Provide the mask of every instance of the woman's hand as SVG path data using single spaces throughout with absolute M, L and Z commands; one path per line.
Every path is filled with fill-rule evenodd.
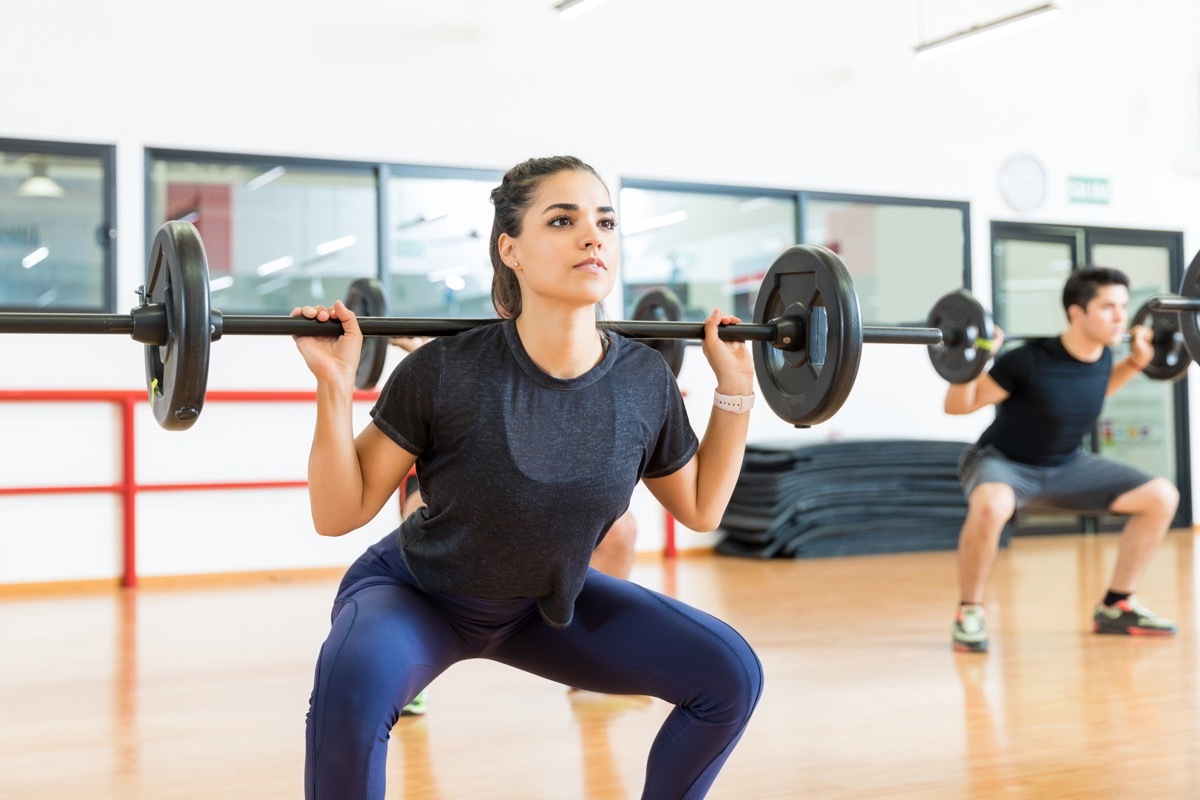
M 718 336 L 718 327 L 723 324 L 741 323 L 740 318 L 730 315 L 722 314 L 719 309 L 715 309 L 705 320 L 705 335 L 702 345 L 703 352 L 717 378 L 716 390 L 722 394 L 739 395 L 749 395 L 754 393 L 754 368 L 752 356 L 749 348 L 745 342 L 720 340 Z
M 308 306 L 293 309 L 290 316 L 297 317 L 301 316 L 319 321 L 340 320 L 344 333 L 339 336 L 293 336 L 294 340 L 307 365 L 319 381 L 334 381 L 353 387 L 362 344 L 362 334 L 354 313 L 339 300 L 332 307 L 318 306 Z

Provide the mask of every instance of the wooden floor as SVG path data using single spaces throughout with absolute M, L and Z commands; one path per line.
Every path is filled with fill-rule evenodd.
M 1115 535 L 1022 537 L 1001 554 L 990 590 L 991 654 L 954 654 L 948 641 L 956 594 L 953 552 L 766 562 L 706 556 L 641 560 L 633 578 L 713 612 L 738 628 L 758 650 L 768 676 L 761 706 L 709 797 L 736 800 L 759 798 L 1075 798 L 1200 798 L 1200 689 L 1198 685 L 1195 533 L 1171 533 L 1142 584 L 1143 601 L 1182 626 L 1173 640 L 1090 635 L 1090 608 L 1102 592 L 1115 554 Z M 218 588 L 154 589 L 75 596 L 0 599 L 0 800 L 144 800 L 301 797 L 304 719 L 315 654 L 327 628 L 333 578 Z M 660 700 L 570 694 L 563 688 L 486 661 L 458 665 L 432 684 L 428 716 L 402 719 L 392 736 L 388 798 L 557 800 L 639 798 L 645 755 L 667 708 Z

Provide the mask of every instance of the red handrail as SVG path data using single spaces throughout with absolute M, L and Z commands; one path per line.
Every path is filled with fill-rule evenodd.
M 156 491 L 198 491 L 239 489 L 294 488 L 307 486 L 307 480 L 140 484 L 136 481 L 135 406 L 150 401 L 145 390 L 102 389 L 66 390 L 0 390 L 0 402 L 109 402 L 120 405 L 122 410 L 121 482 L 114 484 L 59 486 L 0 487 L 0 495 L 22 495 L 112 493 L 121 495 L 122 513 L 122 573 L 120 585 L 129 588 L 137 586 L 136 541 L 136 497 L 139 492 Z M 205 393 L 205 402 L 316 402 L 316 393 L 312 391 L 264 391 L 214 390 Z M 358 391 L 353 394 L 354 401 L 372 401 L 378 397 L 378 391 Z
M 0 402 L 109 402 L 120 405 L 122 410 L 121 482 L 113 484 L 14 487 L 0 487 L 0 496 L 25 495 L 112 493 L 121 495 L 122 513 L 122 567 L 121 586 L 131 588 L 137 586 L 136 542 L 136 497 L 139 492 L 168 491 L 203 491 L 237 489 L 300 488 L 308 486 L 306 480 L 139 484 L 136 478 L 135 411 L 136 405 L 150 401 L 145 390 L 109 389 L 17 389 L 0 391 Z M 260 391 L 244 390 L 212 390 L 205 393 L 205 402 L 316 402 L 315 391 L 281 390 Z M 664 510 L 664 557 L 673 558 L 677 555 L 674 517 Z M 372 401 L 378 398 L 379 391 L 355 391 L 354 401 Z

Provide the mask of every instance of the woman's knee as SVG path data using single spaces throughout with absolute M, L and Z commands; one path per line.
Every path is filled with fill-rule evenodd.
M 741 725 L 751 716 L 761 696 L 764 682 L 764 672 L 760 661 L 751 646 L 731 628 L 729 634 L 721 638 L 717 648 L 703 663 L 704 668 L 694 671 L 702 683 L 694 695 L 694 702 L 689 705 L 689 711 L 711 723 Z

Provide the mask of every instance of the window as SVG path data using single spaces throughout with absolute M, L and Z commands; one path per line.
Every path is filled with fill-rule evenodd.
M 638 297 L 651 287 L 664 287 L 677 294 L 685 309 L 684 319 L 701 320 L 716 306 L 751 322 L 757 291 L 769 267 L 786 248 L 796 243 L 796 203 L 793 195 L 724 188 L 687 187 L 626 181 L 620 191 L 620 232 L 622 236 L 625 317 L 631 316 Z
M 390 316 L 419 317 L 492 318 L 496 315 L 491 300 L 492 267 L 487 249 L 494 217 L 489 192 L 500 183 L 501 174 L 461 170 L 394 167 L 387 182 L 388 302 Z
M 11 140 L 0 140 L 0 307 L 7 311 L 111 312 L 115 310 L 115 159 L 113 147 Z M 136 298 L 130 297 L 128 307 L 136 305 Z
M 838 195 L 803 193 L 803 241 L 824 246 L 839 255 L 853 279 L 865 325 L 923 325 L 935 302 L 944 294 L 969 284 L 968 208 L 967 204 L 890 198 L 858 198 Z
M 213 308 L 235 313 L 288 313 L 296 306 L 318 303 L 325 304 L 343 296 L 354 278 L 379 275 L 377 166 L 373 165 L 152 150 L 148 152 L 147 243 L 166 220 L 184 220 L 195 224 L 204 243 L 209 269 Z

